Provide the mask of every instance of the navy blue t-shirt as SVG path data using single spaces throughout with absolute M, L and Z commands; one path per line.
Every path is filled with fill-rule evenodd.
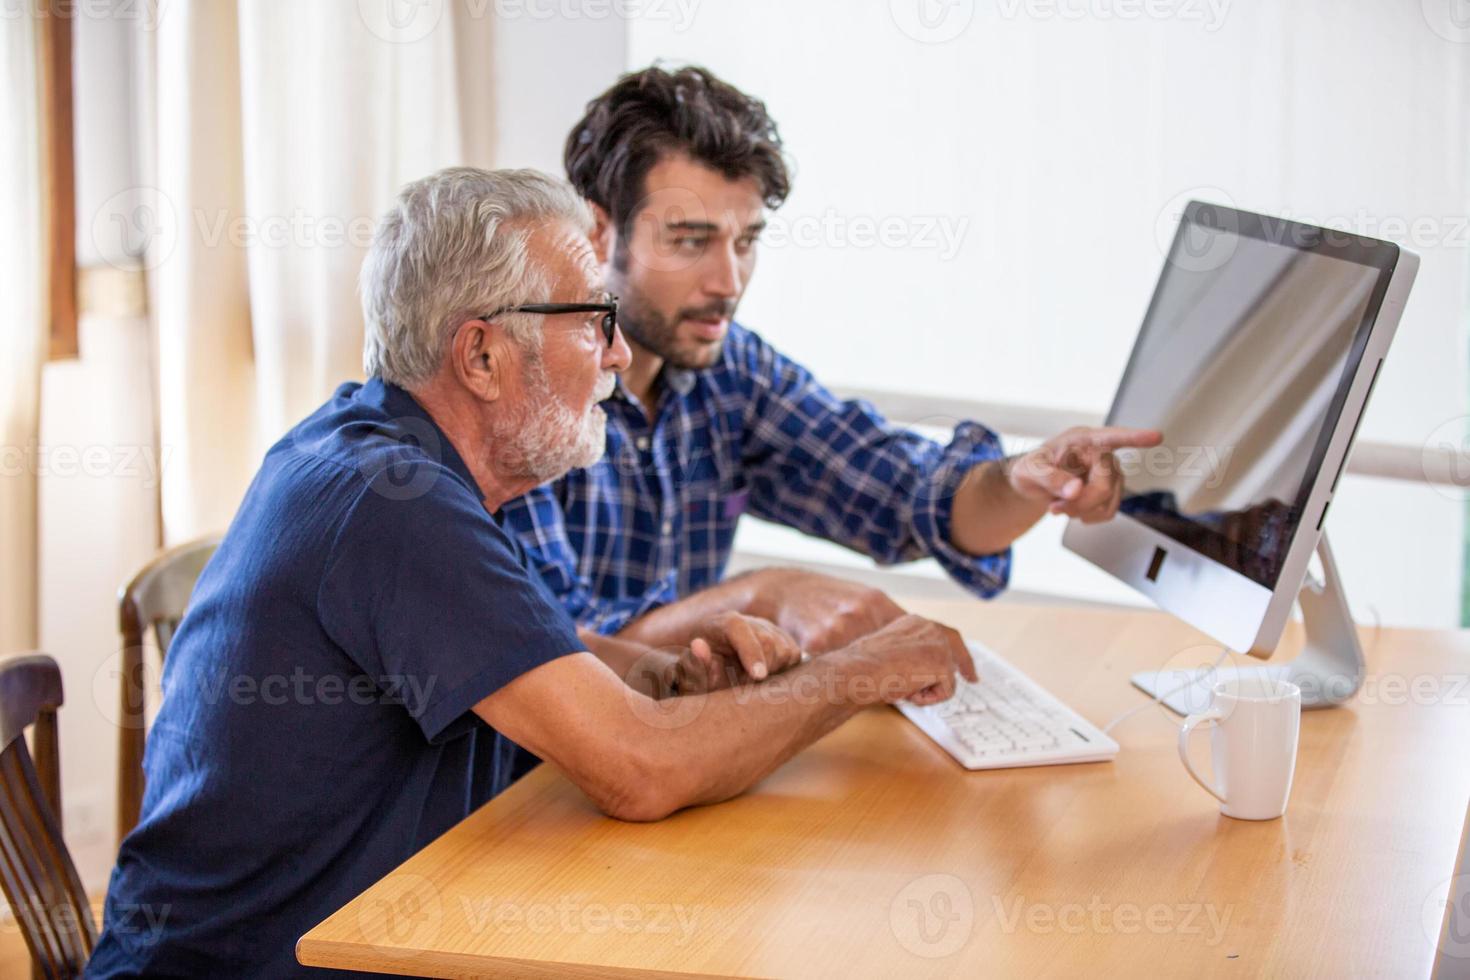
M 216 555 L 205 569 L 166 660 L 161 708 L 147 738 L 142 820 L 124 842 L 109 886 L 103 934 L 88 968 L 88 976 L 326 976 L 297 965 L 293 950 L 299 937 L 508 785 L 517 747 L 473 715 L 474 705 L 523 673 L 582 648 L 573 624 L 528 564 L 518 544 L 493 519 L 463 461 L 412 396 L 375 379 L 364 385 L 348 384 L 269 451 Z

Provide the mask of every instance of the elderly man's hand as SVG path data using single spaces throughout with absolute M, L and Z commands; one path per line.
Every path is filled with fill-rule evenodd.
M 686 651 L 679 657 L 675 674 L 679 693 L 683 694 L 717 690 L 766 678 L 801 662 L 802 648 L 788 633 L 767 620 L 735 612 L 725 612 L 715 616 L 702 626 Z
M 868 664 L 867 675 L 877 683 L 874 692 L 877 699 L 890 703 L 905 700 L 917 705 L 929 705 L 945 701 L 955 693 L 957 676 L 974 683 L 979 680 L 970 652 L 961 635 L 951 627 L 907 613 L 880 630 L 857 641 L 835 656 L 847 656 Z
M 1049 512 L 1076 518 L 1087 524 L 1112 519 L 1120 506 L 1123 490 L 1123 479 L 1113 452 L 1125 448 L 1148 448 L 1159 445 L 1163 437 L 1159 431 L 1116 427 L 1087 428 L 1077 427 L 1061 433 L 1034 450 L 1007 462 L 1007 477 L 1012 490 L 1025 499 L 1047 503 Z
M 880 629 L 902 616 L 905 612 L 879 589 L 821 574 L 793 569 L 770 569 L 756 574 L 762 576 L 758 606 L 766 616 L 795 638 L 804 650 L 815 655 L 838 649 Z

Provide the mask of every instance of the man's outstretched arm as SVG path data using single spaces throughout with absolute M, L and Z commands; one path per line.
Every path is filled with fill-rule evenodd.
M 951 513 L 950 540 L 955 547 L 974 556 L 1003 551 L 1047 513 L 1064 515 L 1092 523 L 1108 520 L 1116 513 L 1122 498 L 1123 480 L 1115 453 L 1124 448 L 1149 448 L 1159 444 L 1163 436 L 1157 431 L 1117 427 L 1095 428 L 1080 427 L 1068 430 L 1022 456 L 984 462 L 969 470 L 956 492 Z

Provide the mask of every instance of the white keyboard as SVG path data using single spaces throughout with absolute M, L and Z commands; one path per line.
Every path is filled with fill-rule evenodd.
M 977 685 L 961 679 L 954 696 L 944 703 L 923 707 L 899 702 L 898 709 L 968 770 L 1049 765 L 1110 760 L 1120 751 L 1117 743 L 1016 668 L 979 643 L 968 641 L 980 679 Z

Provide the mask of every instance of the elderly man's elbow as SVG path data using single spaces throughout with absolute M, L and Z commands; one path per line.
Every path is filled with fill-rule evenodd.
M 682 786 L 682 781 L 675 773 L 664 771 L 664 767 L 646 762 L 631 762 L 626 765 L 614 767 L 593 785 L 582 787 L 594 804 L 607 816 L 627 822 L 650 822 L 662 820 L 691 802 Z
M 681 804 L 674 803 L 656 790 L 645 790 L 630 794 L 621 794 L 595 801 L 599 809 L 608 817 L 627 822 L 656 822 L 669 816 L 681 807 Z

